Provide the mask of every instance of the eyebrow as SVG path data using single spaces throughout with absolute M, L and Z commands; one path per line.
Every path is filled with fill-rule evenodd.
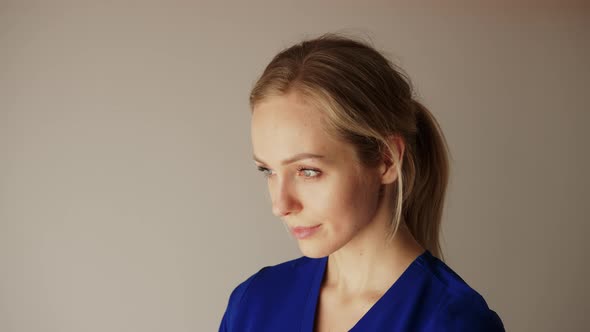
M 286 165 L 298 161 L 305 159 L 309 159 L 313 158 L 317 159 L 321 159 L 325 158 L 325 156 L 311 153 L 299 153 L 301 154 L 297 154 L 290 158 L 286 159 L 281 162 L 281 165 Z M 260 162 L 258 163 L 266 164 L 266 163 L 254 155 L 253 157 L 255 161 Z

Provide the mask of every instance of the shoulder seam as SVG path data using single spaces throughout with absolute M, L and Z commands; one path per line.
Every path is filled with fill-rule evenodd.
M 250 287 L 253 281 L 259 276 L 261 272 L 267 268 L 269 267 L 267 266 L 264 267 L 262 267 L 259 271 L 255 273 L 251 276 L 245 281 L 243 282 L 246 282 L 245 287 L 245 288 L 240 296 L 236 301 L 234 305 L 232 310 L 230 310 L 228 319 L 230 320 L 228 321 L 233 321 L 233 317 L 238 307 L 239 309 L 243 301 L 246 296 L 246 294 Z
M 264 267 L 263 267 L 251 277 L 250 281 L 247 283 L 246 287 L 243 292 L 240 298 L 237 303 L 238 307 L 242 302 L 247 292 L 252 284 L 256 278 L 258 278 L 262 271 L 268 268 L 270 266 L 266 266 Z

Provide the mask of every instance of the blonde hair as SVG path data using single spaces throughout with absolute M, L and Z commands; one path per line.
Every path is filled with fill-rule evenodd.
M 394 190 L 394 211 L 390 224 L 389 238 L 394 237 L 401 222 L 405 222 L 415 239 L 435 256 L 442 258 L 439 235 L 449 171 L 448 150 L 444 136 L 437 122 L 428 109 L 415 99 L 410 81 L 403 71 L 395 66 L 380 53 L 365 42 L 335 34 L 329 33 L 314 39 L 305 40 L 283 50 L 273 58 L 255 84 L 250 95 L 250 106 L 252 110 L 256 104 L 271 96 L 280 96 L 292 92 L 298 93 L 324 113 L 326 128 L 333 134 L 354 146 L 360 161 L 366 166 L 375 166 L 385 157 L 395 164 L 398 176 Z M 401 162 L 389 139 L 394 134 L 402 137 L 406 146 Z

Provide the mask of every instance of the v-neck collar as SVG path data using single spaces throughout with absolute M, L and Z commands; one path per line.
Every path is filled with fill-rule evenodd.
M 307 296 L 301 324 L 300 332 L 314 332 L 315 321 L 317 314 L 317 307 L 319 300 L 320 290 L 327 266 L 328 256 L 322 258 L 316 259 L 316 264 L 315 273 L 311 279 L 311 284 Z M 399 277 L 390 287 L 369 309 L 356 323 L 348 332 L 353 332 L 362 327 L 365 321 L 370 319 L 382 304 L 395 293 L 400 284 L 404 283 L 406 279 L 410 277 L 412 271 L 417 268 L 419 264 L 422 264 L 425 257 L 431 254 L 427 249 L 424 252 L 415 258 Z

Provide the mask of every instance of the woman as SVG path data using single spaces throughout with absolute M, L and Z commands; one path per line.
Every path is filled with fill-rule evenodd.
M 255 163 L 267 179 L 274 214 L 281 218 L 297 241 L 303 257 L 274 266 L 265 267 L 239 285 L 232 293 L 219 331 L 503 331 L 502 321 L 487 305 L 484 299 L 443 262 L 439 241 L 439 232 L 449 169 L 444 137 L 431 113 L 413 98 L 409 80 L 375 49 L 363 42 L 331 34 L 305 41 L 284 50 L 274 57 L 252 90 L 250 98 L 252 113 L 251 131 Z

